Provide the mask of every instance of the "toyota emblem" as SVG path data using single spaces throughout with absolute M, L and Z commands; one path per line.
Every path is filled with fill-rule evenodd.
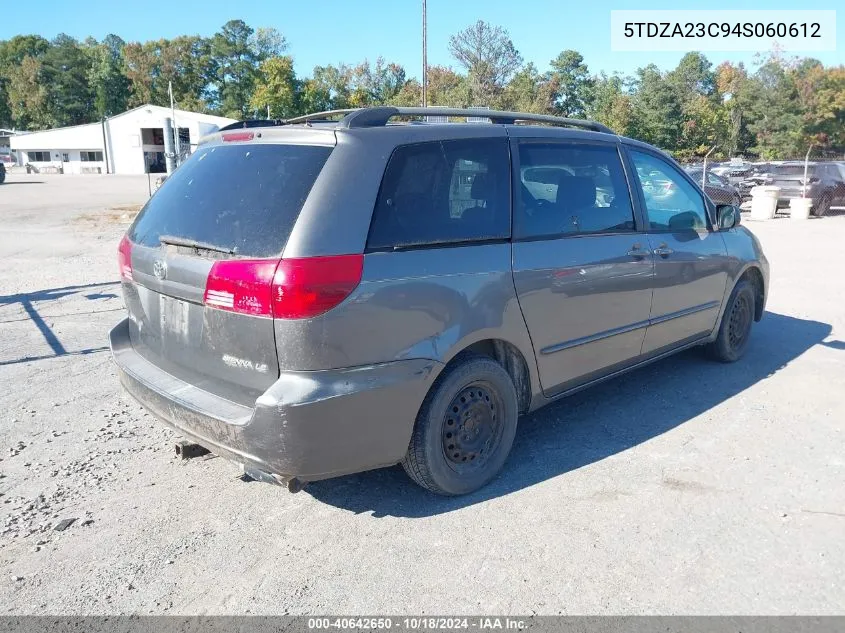
M 154 275 L 157 279 L 161 280 L 165 279 L 167 272 L 167 266 L 164 260 L 156 260 L 153 265 L 153 271 Z

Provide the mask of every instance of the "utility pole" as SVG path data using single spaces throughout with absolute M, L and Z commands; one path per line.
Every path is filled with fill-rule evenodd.
M 172 121 L 174 132 L 174 143 L 173 143 L 175 155 L 175 165 L 178 166 L 181 161 L 181 151 L 179 130 L 175 115 L 175 108 L 172 87 L 172 82 L 168 82 L 168 86 L 171 108 Z
M 422 82 L 422 103 L 423 107 L 427 107 L 428 103 L 427 102 L 427 0 L 422 0 Z

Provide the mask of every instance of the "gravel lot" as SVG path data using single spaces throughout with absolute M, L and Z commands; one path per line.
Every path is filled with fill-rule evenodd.
M 731 366 L 709 363 L 693 350 L 525 417 L 504 474 L 480 493 L 457 499 L 436 498 L 413 485 L 398 467 L 313 484 L 296 496 L 271 485 L 239 481 L 235 467 L 221 459 L 177 460 L 172 449 L 174 437 L 121 391 L 106 346 L 107 330 L 124 316 L 117 280 L 115 246 L 134 209 L 148 197 L 146 177 L 10 176 L 0 191 L 0 611 L 17 614 L 198 613 L 347 613 L 507 614 L 656 613 L 835 614 L 845 605 L 845 259 L 845 216 L 797 223 L 786 220 L 747 224 L 760 236 L 771 262 L 773 279 L 767 315 L 756 327 L 747 358 Z M 65 531 L 53 529 L 64 518 L 77 519 Z

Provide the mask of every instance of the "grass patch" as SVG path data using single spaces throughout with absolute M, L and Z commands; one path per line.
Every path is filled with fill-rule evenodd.
M 91 212 L 82 214 L 76 218 L 75 222 L 82 224 L 90 225 L 130 223 L 141 209 L 143 205 L 137 204 L 120 205 L 98 212 Z

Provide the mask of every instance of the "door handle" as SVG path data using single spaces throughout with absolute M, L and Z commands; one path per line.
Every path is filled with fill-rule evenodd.
M 648 249 L 644 249 L 638 242 L 627 252 L 628 256 L 636 258 L 643 258 L 647 257 L 650 253 Z
M 655 255 L 659 255 L 663 258 L 666 258 L 674 252 L 674 250 L 668 247 L 667 243 L 663 243 L 657 248 L 653 251 Z

